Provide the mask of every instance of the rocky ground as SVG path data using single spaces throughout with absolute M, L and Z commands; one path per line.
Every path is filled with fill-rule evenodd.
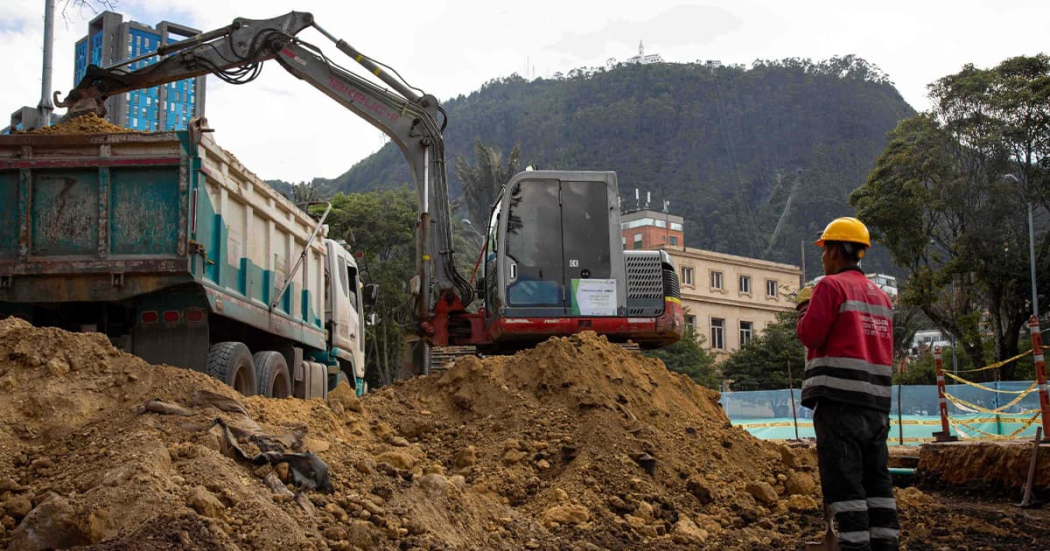
M 665 369 L 662 364 L 588 334 L 553 341 L 511 357 L 462 360 L 444 372 L 395 384 L 358 400 L 346 385 L 332 393 L 327 402 L 246 398 L 198 372 L 148 364 L 113 348 L 101 334 L 73 334 L 9 319 L 0 324 L 0 549 L 93 548 L 97 549 L 796 549 L 819 534 L 822 517 L 813 453 L 758 440 L 730 425 L 717 403 L 717 394 Z M 1050 533 L 1037 513 L 907 488 L 898 492 L 907 549 L 1030 549 Z

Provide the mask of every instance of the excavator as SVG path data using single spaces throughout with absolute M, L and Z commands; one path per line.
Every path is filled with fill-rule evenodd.
M 229 83 L 243 84 L 257 77 L 263 63 L 271 60 L 385 133 L 401 150 L 409 164 L 418 195 L 416 274 L 410 282 L 415 301 L 413 326 L 418 339 L 414 356 L 421 372 L 429 371 L 431 347 L 470 346 L 480 353 L 503 353 L 530 347 L 546 339 L 590 330 L 607 336 L 612 342 L 635 343 L 642 348 L 662 347 L 680 340 L 685 326 L 674 261 L 663 251 L 623 250 L 620 234 L 618 184 L 614 172 L 540 170 L 518 173 L 508 181 L 492 209 L 484 246 L 484 269 L 475 286 L 456 269 L 443 137 L 448 119 L 437 98 L 408 84 L 397 72 L 361 52 L 318 25 L 310 13 L 292 12 L 277 18 L 258 20 L 236 18 L 231 25 L 159 47 L 157 51 L 104 68 L 92 65 L 77 86 L 62 99 L 55 93 L 55 105 L 68 108 L 67 118 L 92 113 L 104 115 L 106 97 L 202 75 L 214 75 Z M 375 78 L 365 78 L 337 64 L 317 47 L 300 39 L 297 34 L 312 27 Z M 467 310 L 476 297 L 484 303 L 473 311 Z

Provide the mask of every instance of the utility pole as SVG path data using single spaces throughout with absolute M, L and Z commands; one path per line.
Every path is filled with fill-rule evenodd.
M 41 98 L 38 108 L 41 119 L 41 127 L 51 126 L 51 115 L 54 109 L 52 97 L 52 79 L 54 28 L 54 16 L 56 0 L 45 0 L 44 34 L 42 80 Z
M 806 267 L 805 240 L 800 240 L 801 257 L 801 261 L 800 290 L 805 287 L 807 274 L 806 271 Z

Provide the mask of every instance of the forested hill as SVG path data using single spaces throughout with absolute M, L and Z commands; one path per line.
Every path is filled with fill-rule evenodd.
M 652 193 L 654 207 L 670 199 L 672 212 L 686 217 L 686 242 L 690 246 L 798 264 L 801 239 L 811 240 L 831 218 L 853 213 L 846 203 L 847 194 L 862 184 L 886 144 L 888 132 L 902 119 L 915 113 L 880 70 L 853 56 L 816 63 L 797 59 L 755 63 L 750 69 L 727 67 L 713 69 L 691 64 L 628 65 L 586 76 L 576 71 L 567 79 L 527 81 L 517 76 L 490 82 L 477 91 L 444 103 L 450 119 L 446 133 L 451 193 L 458 197 L 460 188 L 450 160 L 458 154 L 473 163 L 473 141 L 479 139 L 506 152 L 520 142 L 522 166 L 532 165 L 538 168 L 616 170 L 623 199 L 633 201 L 635 187 Z M 314 181 L 331 191 L 354 192 L 399 185 L 410 180 L 406 163 L 395 146 L 389 144 L 336 179 Z M 867 262 L 871 268 L 887 269 L 886 254 L 874 254 Z M 819 258 L 810 256 L 809 276 L 819 273 Z

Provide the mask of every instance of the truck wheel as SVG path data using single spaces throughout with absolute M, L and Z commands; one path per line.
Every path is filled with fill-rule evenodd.
M 257 388 L 257 383 L 254 363 L 250 352 L 244 344 L 239 342 L 221 342 L 211 346 L 208 357 L 207 374 L 224 382 L 245 396 L 255 395 Z
M 253 357 L 258 385 L 258 395 L 275 398 L 289 398 L 292 394 L 291 380 L 286 360 L 282 354 L 272 351 L 256 352 Z

